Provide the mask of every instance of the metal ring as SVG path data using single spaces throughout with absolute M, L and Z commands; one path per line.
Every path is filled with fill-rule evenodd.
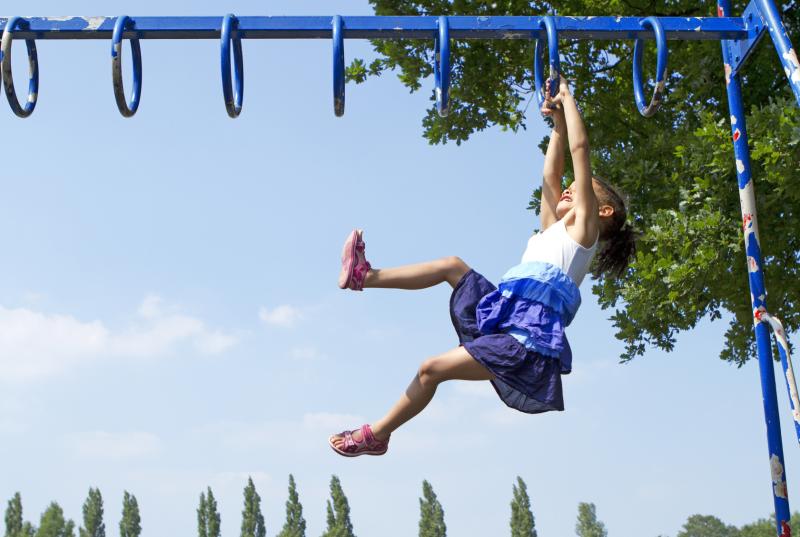
M 333 85 L 334 107 L 335 115 L 339 117 L 343 116 L 345 109 L 345 70 L 344 51 L 343 20 L 341 16 L 337 15 L 333 17 L 332 30 L 333 54 Z
M 648 117 L 654 115 L 661 103 L 665 88 L 668 54 L 666 37 L 662 25 L 657 17 L 651 16 L 640 21 L 640 26 L 644 28 L 649 26 L 654 30 L 657 47 L 657 65 L 654 94 L 648 106 L 645 101 L 642 77 L 642 50 L 644 46 L 644 40 L 639 38 L 635 41 L 633 61 L 633 82 L 636 105 L 643 116 Z
M 238 28 L 238 19 L 232 14 L 227 14 L 223 19 L 221 34 L 221 68 L 223 92 L 227 113 L 232 118 L 238 117 L 242 110 L 244 87 L 243 59 L 241 37 L 232 37 L 233 30 Z M 233 42 L 234 65 L 235 93 L 232 82 L 231 65 L 231 42 Z
M 558 46 L 558 35 L 554 19 L 548 15 L 540 19 L 539 28 L 544 26 L 547 34 L 549 61 L 550 96 L 553 97 L 557 94 L 560 80 L 560 62 Z M 540 107 L 545 103 L 544 92 L 545 84 L 544 80 L 543 49 L 543 40 L 539 37 L 536 41 L 534 56 L 534 70 L 535 92 L 538 103 Z
M 18 117 L 25 118 L 31 115 L 35 108 L 38 98 L 39 73 L 38 58 L 35 40 L 31 39 L 25 39 L 28 55 L 30 76 L 27 102 L 24 107 L 18 102 L 14 86 L 12 70 L 12 51 L 13 33 L 18 27 L 22 29 L 29 28 L 29 22 L 23 18 L 15 16 L 9 19 L 5 27 L 0 48 L 0 61 L 2 65 L 2 75 L 5 93 L 11 108 Z
M 449 26 L 448 18 L 445 16 L 440 16 L 437 23 L 438 29 L 434 47 L 435 51 L 434 72 L 436 87 L 436 102 L 439 115 L 443 117 L 447 115 L 449 111 L 450 62 L 450 49 Z
M 130 103 L 126 99 L 122 71 L 122 46 L 123 34 L 126 30 L 135 28 L 135 22 L 128 16 L 119 16 L 116 21 L 113 32 L 111 52 L 112 62 L 112 76 L 115 99 L 120 112 L 125 118 L 130 118 L 137 112 L 141 98 L 142 82 L 142 64 L 141 49 L 139 39 L 134 38 L 130 39 L 130 43 L 133 63 L 133 86 Z

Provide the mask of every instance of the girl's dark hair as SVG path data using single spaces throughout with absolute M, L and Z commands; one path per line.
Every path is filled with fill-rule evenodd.
M 603 179 L 596 176 L 592 178 L 601 186 L 601 191 L 598 201 L 600 205 L 610 205 L 615 210 L 610 219 L 605 219 L 601 222 L 600 237 L 601 245 L 593 267 L 593 274 L 595 278 L 605 275 L 619 277 L 623 275 L 636 254 L 636 242 L 638 235 L 631 225 L 627 221 L 627 209 L 624 197 L 618 190 Z

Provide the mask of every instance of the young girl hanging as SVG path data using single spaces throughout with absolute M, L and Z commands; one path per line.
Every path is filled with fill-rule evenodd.
M 635 254 L 635 238 L 631 226 L 626 223 L 627 209 L 624 200 L 612 186 L 591 173 L 588 136 L 579 111 L 566 80 L 562 76 L 556 96 L 550 98 L 549 81 L 542 113 L 552 118 L 554 124 L 544 164 L 540 219 L 542 231 L 531 237 L 520 263 L 507 271 L 497 287 L 456 256 L 397 268 L 374 269 L 366 259 L 362 230 L 354 230 L 344 244 L 339 287 L 359 291 L 367 288 L 424 289 L 447 281 L 453 288 L 450 304 L 451 318 L 459 339 L 459 346 L 424 361 L 403 395 L 380 420 L 329 437 L 329 445 L 342 456 L 381 455 L 387 452 L 391 433 L 426 408 L 440 383 L 449 380 L 490 381 L 501 399 L 510 407 L 529 414 L 564 409 L 561 376 L 571 371 L 572 355 L 564 330 L 576 315 L 581 301 L 579 286 L 589 271 L 620 277 Z M 562 192 L 565 140 L 569 145 L 574 171 L 574 182 Z

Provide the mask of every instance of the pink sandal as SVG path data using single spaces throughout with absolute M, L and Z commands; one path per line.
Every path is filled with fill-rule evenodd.
M 362 291 L 366 276 L 371 267 L 365 256 L 365 244 L 363 240 L 363 230 L 356 229 L 351 232 L 345 242 L 342 253 L 342 267 L 339 278 L 338 284 L 340 288 L 358 291 Z
M 354 457 L 362 455 L 368 455 L 379 456 L 385 454 L 388 449 L 388 439 L 385 441 L 380 441 L 375 438 L 372 432 L 370 425 L 366 424 L 360 428 L 361 436 L 361 440 L 357 441 L 352 435 L 353 431 L 345 431 L 339 434 L 329 437 L 329 444 L 334 451 L 343 456 L 348 457 Z M 344 437 L 344 446 L 338 449 L 333 442 L 336 437 Z

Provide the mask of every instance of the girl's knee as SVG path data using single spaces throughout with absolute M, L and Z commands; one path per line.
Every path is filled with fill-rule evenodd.
M 436 358 L 428 358 L 419 366 L 418 376 L 420 383 L 424 386 L 433 386 L 437 385 L 441 382 L 438 365 Z
M 444 261 L 448 269 L 455 271 L 463 271 L 465 272 L 469 270 L 469 266 L 458 256 L 449 256 L 444 258 Z
M 452 284 L 460 280 L 462 276 L 468 272 L 470 268 L 459 256 L 450 256 L 443 259 L 444 264 L 448 275 L 448 281 Z

